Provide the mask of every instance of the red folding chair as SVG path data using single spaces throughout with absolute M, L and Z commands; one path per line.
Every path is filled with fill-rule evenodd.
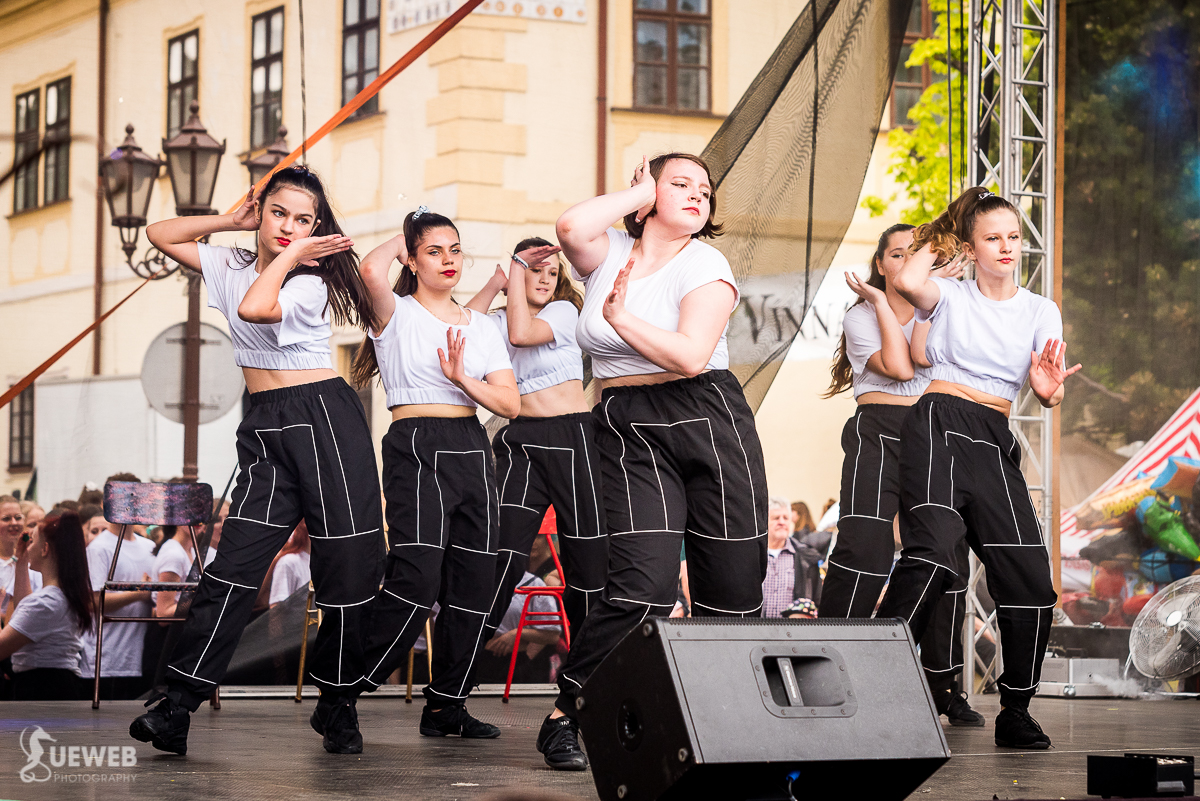
M 564 583 L 558 586 L 537 586 L 517 587 L 515 594 L 525 596 L 516 632 L 511 659 L 502 701 L 508 703 L 515 666 L 519 652 L 522 633 L 527 622 L 532 623 L 558 622 L 562 629 L 564 644 L 569 652 L 570 646 L 570 628 L 563 601 L 563 594 L 566 588 L 564 572 L 553 542 L 551 531 L 543 529 L 548 547 L 559 577 Z M 544 612 L 530 611 L 529 607 L 533 599 L 540 596 L 551 597 L 555 599 L 557 610 L 553 612 Z
M 106 521 L 121 525 L 117 543 L 105 582 L 100 591 L 100 600 L 97 616 L 97 635 L 92 709 L 99 709 L 100 670 L 104 622 L 183 622 L 184 617 L 152 617 L 108 615 L 104 612 L 106 592 L 177 592 L 196 589 L 198 582 L 176 582 L 144 581 L 122 582 L 113 580 L 127 525 L 164 525 L 187 526 L 191 534 L 194 555 L 199 571 L 203 575 L 203 566 L 195 526 L 209 521 L 213 514 L 213 494 L 210 484 L 197 483 L 110 482 L 105 485 L 103 508 Z M 209 702 L 216 709 L 220 709 L 219 688 L 215 688 Z

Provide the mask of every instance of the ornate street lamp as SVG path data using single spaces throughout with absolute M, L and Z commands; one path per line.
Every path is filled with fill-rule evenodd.
M 162 166 L 160 159 L 145 154 L 133 137 L 134 126 L 126 125 L 126 139 L 99 167 L 113 226 L 118 227 L 122 248 L 130 267 L 140 276 L 148 277 L 166 265 L 163 256 L 153 249 L 147 258 L 134 264 L 133 257 L 140 228 L 147 223 L 146 215 L 154 184 Z M 164 277 L 170 272 L 165 272 L 155 277 Z
M 133 126 L 128 124 L 126 141 L 101 166 L 102 179 L 114 226 L 119 229 L 128 264 L 138 276 L 158 280 L 173 274 L 181 268 L 152 246 L 144 258 L 135 262 L 133 256 L 139 231 L 147 222 L 146 215 L 153 186 L 164 161 L 145 154 L 133 139 Z M 211 205 L 220 159 L 225 151 L 225 142 L 219 143 L 211 137 L 200 122 L 198 114 L 199 104 L 194 100 L 190 106 L 191 115 L 176 137 L 162 142 L 179 217 L 216 214 Z M 184 432 L 183 477 L 193 481 L 197 478 L 200 377 L 200 274 L 190 270 L 187 274 L 188 290 L 188 315 L 184 339 L 185 354 L 182 381 L 182 403 Z
M 285 138 L 287 133 L 286 127 L 281 125 L 278 129 L 277 138 L 264 152 L 253 158 L 249 158 L 241 162 L 249 171 L 252 185 L 256 185 L 264 177 L 291 152 Z
M 182 216 L 192 216 L 214 214 L 211 204 L 221 157 L 227 148 L 225 142 L 218 143 L 207 131 L 201 123 L 198 115 L 199 103 L 193 99 L 190 105 L 190 116 L 177 135 L 169 140 L 164 139 L 162 144 L 175 197 L 177 215 Z

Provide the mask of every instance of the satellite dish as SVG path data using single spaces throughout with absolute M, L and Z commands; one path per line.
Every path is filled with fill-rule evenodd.
M 199 423 L 204 424 L 225 416 L 241 399 L 245 387 L 241 369 L 234 363 L 233 344 L 227 334 L 210 324 L 200 323 L 200 406 Z M 183 423 L 182 397 L 183 386 L 185 323 L 179 323 L 169 327 L 157 336 L 148 348 L 144 358 L 141 374 L 142 387 L 147 400 L 154 409 L 165 417 L 177 423 Z

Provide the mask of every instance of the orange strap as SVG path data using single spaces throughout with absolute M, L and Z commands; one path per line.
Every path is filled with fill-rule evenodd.
M 263 188 L 274 173 L 292 164 L 304 151 L 309 149 L 374 96 L 388 83 L 422 55 L 460 21 L 478 6 L 484 0 L 468 0 L 462 6 L 439 24 L 396 62 L 363 89 L 322 126 L 312 134 L 304 144 L 294 150 L 282 160 L 263 178 L 254 186 L 254 193 Z M 243 199 L 230 208 L 226 213 L 233 213 L 243 204 Z
M 135 294 L 153 279 L 148 277 L 124 298 L 111 308 L 58 351 L 14 385 L 0 397 L 0 408 L 4 407 L 28 387 L 49 368 L 83 339 L 93 331 Z
M 422 55 L 460 21 L 484 0 L 468 0 L 460 8 L 440 23 L 397 61 L 354 97 L 312 135 L 302 146 L 295 149 L 255 186 L 254 191 L 260 190 L 275 172 L 292 164 L 307 149 L 311 149 L 316 143 L 373 97 L 389 82 Z M 112 314 L 152 279 L 148 278 L 141 284 L 52 356 L 10 388 L 0 398 L 0 409 L 8 404 L 85 337 L 96 329 Z M 226 213 L 231 213 L 241 206 L 244 200 L 239 200 Z

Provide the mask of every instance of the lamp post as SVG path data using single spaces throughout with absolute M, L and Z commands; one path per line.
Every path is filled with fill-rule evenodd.
M 133 127 L 128 125 L 126 142 L 100 168 L 114 227 L 119 229 L 127 263 L 138 276 L 160 279 L 177 272 L 179 265 L 168 266 L 167 258 L 154 247 L 137 263 L 133 259 L 139 229 L 145 225 L 151 190 L 164 161 L 146 155 L 132 138 Z M 191 115 L 176 137 L 163 141 L 162 145 L 179 216 L 214 215 L 211 203 L 221 156 L 225 151 L 225 142 L 219 143 L 209 135 L 198 118 L 199 103 L 193 100 L 190 107 Z M 184 339 L 185 353 L 182 380 L 182 404 L 184 432 L 183 478 L 192 482 L 197 479 L 198 433 L 200 406 L 200 274 L 190 270 L 187 274 L 188 288 L 188 315 Z
M 249 171 L 252 185 L 256 185 L 263 178 L 291 152 L 286 140 L 287 128 L 281 125 L 277 132 L 277 139 L 261 154 L 253 158 L 248 158 L 241 162 Z

